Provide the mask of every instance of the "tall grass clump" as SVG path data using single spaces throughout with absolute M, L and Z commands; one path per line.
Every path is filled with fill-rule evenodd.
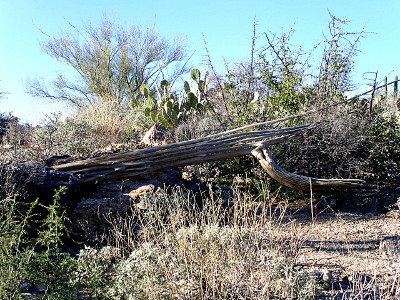
M 24 138 L 26 141 L 25 145 L 16 145 L 15 151 L 9 153 L 14 160 L 17 154 L 23 160 L 40 160 L 54 156 L 68 155 L 76 157 L 83 157 L 110 150 L 113 146 L 118 145 L 125 150 L 135 148 L 144 131 L 151 127 L 151 121 L 140 110 L 127 107 L 123 109 L 111 101 L 109 102 L 103 102 L 96 106 L 90 106 L 77 109 L 73 114 L 65 119 L 60 112 L 45 116 L 40 125 L 33 128 L 25 134 Z M 16 131 L 8 130 L 7 133 L 5 143 L 11 143 L 17 138 Z
M 37 153 L 42 157 L 67 154 L 75 156 L 87 156 L 97 151 L 113 144 L 125 144 L 127 147 L 135 145 L 138 141 L 138 137 L 146 126 L 150 126 L 145 116 L 138 111 L 130 109 L 124 110 L 111 101 L 101 103 L 96 106 L 91 106 L 80 108 L 69 118 L 62 120 L 60 115 L 56 115 L 50 116 L 44 121 L 42 126 L 35 131 L 33 138 Z

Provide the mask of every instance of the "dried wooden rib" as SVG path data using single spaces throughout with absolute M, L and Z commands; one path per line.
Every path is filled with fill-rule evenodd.
M 305 126 L 292 127 L 281 129 L 273 129 L 245 132 L 237 132 L 249 126 L 192 140 L 120 153 L 107 155 L 55 166 L 52 168 L 81 175 L 81 182 L 87 182 L 126 178 L 153 173 L 168 169 L 190 165 L 232 158 L 246 155 L 250 155 L 256 143 L 262 141 L 263 145 L 267 146 L 287 140 L 288 138 L 313 126 L 311 125 L 303 125 Z
M 254 126 L 265 125 L 262 123 L 252 125 L 221 133 L 187 141 L 108 155 L 74 162 L 52 167 L 56 169 L 80 175 L 81 182 L 88 182 L 120 179 L 149 174 L 173 168 L 248 155 L 254 155 L 270 176 L 282 184 L 297 190 L 308 191 L 312 188 L 314 190 L 340 189 L 345 188 L 358 188 L 367 185 L 363 180 L 353 179 L 318 179 L 299 175 L 291 173 L 278 166 L 267 151 L 266 147 L 286 140 L 296 134 L 314 126 L 309 125 L 279 129 L 274 129 L 244 132 L 238 131 Z
M 341 189 L 350 188 L 358 188 L 363 187 L 367 185 L 365 181 L 357 179 L 320 179 L 299 175 L 289 172 L 278 165 L 273 159 L 270 154 L 268 150 L 267 150 L 261 146 L 259 146 L 251 152 L 257 158 L 264 169 L 272 178 L 276 180 L 280 183 L 291 188 L 302 191 L 319 190 Z

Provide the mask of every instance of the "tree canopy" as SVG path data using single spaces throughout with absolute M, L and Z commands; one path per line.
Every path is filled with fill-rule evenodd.
M 127 29 L 112 22 L 105 17 L 99 26 L 94 26 L 89 23 L 83 30 L 71 25 L 72 31 L 61 33 L 56 37 L 48 36 L 47 40 L 41 44 L 44 52 L 53 58 L 73 68 L 77 74 L 77 79 L 69 79 L 63 74 L 59 74 L 49 90 L 41 78 L 28 79 L 28 90 L 33 96 L 60 100 L 79 107 L 83 107 L 105 101 L 115 101 L 121 105 L 138 98 L 140 86 L 145 83 L 151 87 L 156 81 L 164 78 L 172 82 L 178 77 L 187 71 L 186 64 L 187 53 L 183 41 L 177 38 L 171 41 L 160 37 L 153 28 L 143 28 L 135 26 Z

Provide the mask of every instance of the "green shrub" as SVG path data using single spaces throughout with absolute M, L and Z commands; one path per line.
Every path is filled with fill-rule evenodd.
M 60 206 L 59 201 L 64 189 L 59 189 L 54 196 L 54 203 L 47 207 L 48 215 L 42 222 L 38 224 L 38 218 L 33 213 L 34 209 L 39 205 L 37 200 L 30 204 L 25 204 L 13 198 L 1 198 L 0 231 L 0 243 L 1 247 L 0 260 L 0 298 L 5 299 L 17 299 L 22 292 L 26 292 L 39 285 L 43 286 L 42 295 L 52 299 L 71 299 L 76 287 L 69 283 L 69 276 L 76 267 L 76 261 L 67 253 L 63 253 L 60 249 L 62 236 L 65 232 L 65 214 Z

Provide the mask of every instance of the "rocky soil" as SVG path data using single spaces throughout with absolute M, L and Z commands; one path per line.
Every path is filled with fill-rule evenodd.
M 310 270 L 316 270 L 322 274 L 325 274 L 326 290 L 323 294 L 329 299 L 391 299 L 390 296 L 400 300 L 400 211 L 392 211 L 388 214 L 374 215 L 362 215 L 354 213 L 336 211 L 323 214 L 315 222 L 296 219 L 299 229 L 304 235 L 304 243 L 297 261 L 298 267 Z M 386 289 L 386 295 L 380 295 L 380 291 Z M 387 290 L 392 291 L 392 295 L 388 295 Z M 364 296 L 360 291 L 364 290 Z M 355 291 L 358 284 L 357 293 Z

